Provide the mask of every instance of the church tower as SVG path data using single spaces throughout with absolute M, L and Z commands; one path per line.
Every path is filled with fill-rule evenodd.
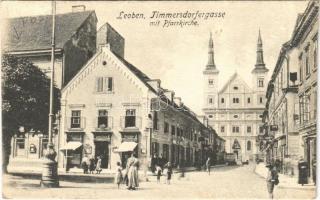
M 212 33 L 210 32 L 209 44 L 208 49 L 208 62 L 204 71 L 203 70 L 204 78 L 204 104 L 203 108 L 217 108 L 218 106 L 218 80 L 219 70 L 217 70 L 214 59 L 214 45 L 212 37 Z
M 264 106 L 265 102 L 265 94 L 267 87 L 267 75 L 269 70 L 266 67 L 264 62 L 263 53 L 263 46 L 260 29 L 259 29 L 257 45 L 256 58 L 256 63 L 254 68 L 251 73 L 252 73 L 252 87 L 256 95 L 256 103 L 260 108 L 260 106 Z

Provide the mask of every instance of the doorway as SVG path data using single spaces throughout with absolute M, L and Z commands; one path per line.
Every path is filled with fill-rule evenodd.
M 101 168 L 108 168 L 109 156 L 109 143 L 106 141 L 96 141 L 94 142 L 95 146 L 95 157 L 96 159 L 99 155 L 101 158 Z

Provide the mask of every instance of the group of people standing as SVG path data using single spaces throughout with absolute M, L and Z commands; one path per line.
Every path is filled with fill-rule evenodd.
M 127 159 L 126 164 L 126 168 L 124 169 L 122 169 L 121 164 L 120 162 L 117 162 L 117 168 L 115 178 L 115 182 L 117 185 L 119 190 L 121 183 L 127 184 L 126 185 L 128 190 L 136 190 L 137 187 L 139 187 L 138 171 L 139 167 L 139 161 L 135 156 L 133 152 L 130 157 Z
M 90 159 L 88 157 L 84 157 L 81 164 L 82 165 L 83 173 L 86 174 L 90 174 L 88 173 L 93 174 L 95 170 L 96 172 L 96 174 L 100 174 L 102 170 L 101 165 L 101 158 L 99 155 L 95 160 L 92 156 Z

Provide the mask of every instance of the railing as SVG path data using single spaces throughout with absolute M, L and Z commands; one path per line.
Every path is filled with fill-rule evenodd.
M 86 118 L 84 117 L 68 117 L 66 121 L 66 129 L 69 130 L 81 130 L 85 129 L 86 123 Z
M 141 117 L 137 116 L 121 116 L 120 121 L 120 127 L 123 129 L 130 129 L 132 128 L 141 129 L 142 123 Z
M 93 123 L 93 128 L 94 126 L 96 131 L 111 130 L 113 127 L 113 117 L 109 116 L 107 117 L 96 117 Z

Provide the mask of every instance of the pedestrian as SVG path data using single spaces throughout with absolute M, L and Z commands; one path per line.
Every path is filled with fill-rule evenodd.
M 206 162 L 206 166 L 208 174 L 210 175 L 211 161 L 209 156 Z
M 90 174 L 93 174 L 95 169 L 95 160 L 92 156 L 89 160 L 89 166 Z
M 96 170 L 96 174 L 100 174 L 102 170 L 101 167 L 101 163 L 102 161 L 100 156 L 98 156 L 97 159 Z
M 268 169 L 267 183 L 268 192 L 270 200 L 271 199 L 273 199 L 273 195 L 274 187 L 276 184 L 277 186 L 279 182 L 278 175 L 276 168 L 276 167 L 270 164 L 267 164 L 266 166 Z
M 157 181 L 157 183 L 160 183 L 160 179 L 162 171 L 161 167 L 158 165 L 156 167 Z
M 131 190 L 135 190 L 139 185 L 138 174 L 139 160 L 135 157 L 134 153 L 132 153 L 130 158 L 128 158 L 127 163 L 126 170 L 127 168 L 128 182 L 128 189 Z
M 301 184 L 303 186 L 304 184 L 308 184 L 308 163 L 301 157 L 298 163 L 298 167 L 299 175 L 298 184 Z
M 89 169 L 88 162 L 88 158 L 86 157 L 84 157 L 82 161 L 81 165 L 83 169 L 83 173 L 86 174 L 88 174 L 88 167 Z
M 119 162 L 117 162 L 117 165 L 115 178 L 115 182 L 118 186 L 118 190 L 120 188 L 120 184 L 122 180 L 123 176 L 122 175 L 122 170 L 121 163 Z
M 170 162 L 168 162 L 165 166 L 167 169 L 167 184 L 171 184 L 170 183 L 172 172 L 172 167 Z

